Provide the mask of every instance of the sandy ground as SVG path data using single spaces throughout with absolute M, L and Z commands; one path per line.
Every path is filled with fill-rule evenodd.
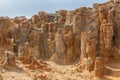
M 27 65 L 22 65 L 19 61 L 17 65 L 20 67 L 16 68 L 15 68 L 8 70 L 1 68 L 0 69 L 0 73 L 3 77 L 3 80 L 92 80 L 93 76 L 93 72 L 82 72 L 84 73 L 78 72 L 79 71 L 75 70 L 75 66 L 71 65 L 59 65 L 51 61 L 47 61 L 46 63 L 47 63 L 50 68 L 51 66 L 51 71 L 37 70 L 30 70 L 25 67 Z M 106 65 L 107 70 L 108 68 L 107 75 L 104 75 L 104 78 L 100 79 L 103 80 L 120 80 L 120 63 L 112 63 L 114 64 L 110 64 Z M 39 76 L 43 75 L 41 76 L 45 76 L 46 77 L 40 78 L 36 78 L 37 74 Z

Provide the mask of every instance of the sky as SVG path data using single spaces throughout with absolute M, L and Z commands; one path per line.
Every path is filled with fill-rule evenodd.
M 64 9 L 68 10 L 72 10 L 78 8 L 82 6 L 90 7 L 94 4 L 92 3 L 102 3 L 108 1 L 106 0 L 0 0 L 0 16 L 10 16 L 8 17 L 23 16 L 30 17 L 35 14 L 36 14 L 40 11 L 44 11 L 48 13 L 53 13 L 58 10 Z

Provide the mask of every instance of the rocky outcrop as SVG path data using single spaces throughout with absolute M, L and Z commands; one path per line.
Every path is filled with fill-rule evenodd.
M 57 11 L 56 14 L 57 14 L 57 18 L 58 22 L 60 22 L 65 23 L 66 19 L 67 10 L 59 10 L 61 11 Z
M 63 10 L 58 11 L 54 14 L 49 14 L 45 12 L 42 11 L 35 15 L 34 15 L 29 19 L 23 16 L 11 19 L 8 17 L 0 17 L 0 47 L 1 53 L 4 53 L 5 51 L 9 51 L 13 52 L 15 56 L 19 58 L 24 64 L 30 64 L 28 68 L 35 68 L 35 64 L 38 67 L 42 65 L 36 60 L 43 59 L 49 59 L 49 58 L 60 64 L 70 64 L 75 62 L 79 60 L 78 66 L 78 70 L 80 71 L 84 71 L 85 70 L 91 72 L 89 71 L 94 71 L 95 77 L 99 77 L 101 76 L 103 71 L 99 71 L 104 67 L 104 65 L 111 62 L 112 61 L 120 61 L 120 34 L 119 25 L 120 14 L 119 16 L 120 10 L 120 4 L 119 0 L 111 0 L 107 2 L 102 4 L 94 4 L 92 8 L 82 7 L 71 11 Z M 12 56 L 11 62 L 10 65 L 15 62 L 14 61 Z

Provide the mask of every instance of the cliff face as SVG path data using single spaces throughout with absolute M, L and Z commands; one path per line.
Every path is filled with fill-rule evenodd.
M 116 0 L 112 0 L 108 2 L 103 4 L 94 4 L 92 8 L 90 8 L 82 7 L 72 11 L 62 10 L 58 11 L 54 14 L 49 14 L 45 12 L 39 12 L 38 14 L 34 15 L 29 19 L 26 19 L 24 16 L 11 19 L 7 17 L 1 17 L 0 20 L 0 51 L 1 49 L 0 55 L 4 53 L 6 55 L 5 51 L 10 51 L 12 52 L 18 57 L 22 60 L 23 63 L 31 63 L 33 58 L 37 60 L 41 58 L 46 59 L 50 59 L 60 64 L 68 64 L 73 63 L 79 60 L 79 65 L 78 69 L 81 71 L 86 70 L 91 71 L 95 70 L 95 73 L 96 77 L 100 77 L 101 74 L 102 76 L 102 66 L 107 63 L 109 63 L 113 61 L 120 61 L 120 28 L 120 22 L 119 24 L 120 18 L 120 2 Z

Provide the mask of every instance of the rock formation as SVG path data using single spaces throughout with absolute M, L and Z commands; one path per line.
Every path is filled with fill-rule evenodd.
M 100 78 L 102 77 L 103 73 L 103 66 L 102 59 L 100 57 L 96 57 L 95 63 L 94 70 L 95 75 L 94 76 L 99 79 Z
M 0 55 L 6 51 L 14 53 L 13 55 L 6 53 L 3 57 L 2 55 L 0 60 L 2 65 L 3 64 L 12 66 L 16 66 L 15 61 L 15 57 L 21 60 L 23 64 L 29 64 L 28 68 L 33 69 L 39 68 L 43 67 L 41 63 L 37 60 L 42 59 L 47 60 L 51 58 L 51 59 L 57 63 L 62 64 L 70 64 L 75 62 L 79 60 L 78 66 L 78 70 L 81 71 L 94 71 L 95 77 L 99 77 L 102 76 L 103 68 L 105 64 L 110 63 L 112 62 L 110 61 L 120 61 L 120 28 L 119 30 L 120 25 L 119 20 L 120 22 L 120 1 L 118 0 L 111 0 L 107 2 L 102 4 L 94 4 L 92 8 L 82 7 L 71 11 L 63 10 L 58 11 L 57 10 L 55 14 L 50 14 L 42 11 L 35 15 L 34 15 L 29 19 L 23 16 L 19 17 L 16 17 L 12 19 L 8 17 L 0 17 Z
M 10 52 L 11 51 L 6 51 L 4 55 L 3 53 L 4 56 L 0 56 L 2 57 L 0 64 L 4 67 L 6 67 L 9 68 L 7 67 L 13 68 L 11 67 L 16 67 L 16 64 L 15 57 L 14 53 Z

